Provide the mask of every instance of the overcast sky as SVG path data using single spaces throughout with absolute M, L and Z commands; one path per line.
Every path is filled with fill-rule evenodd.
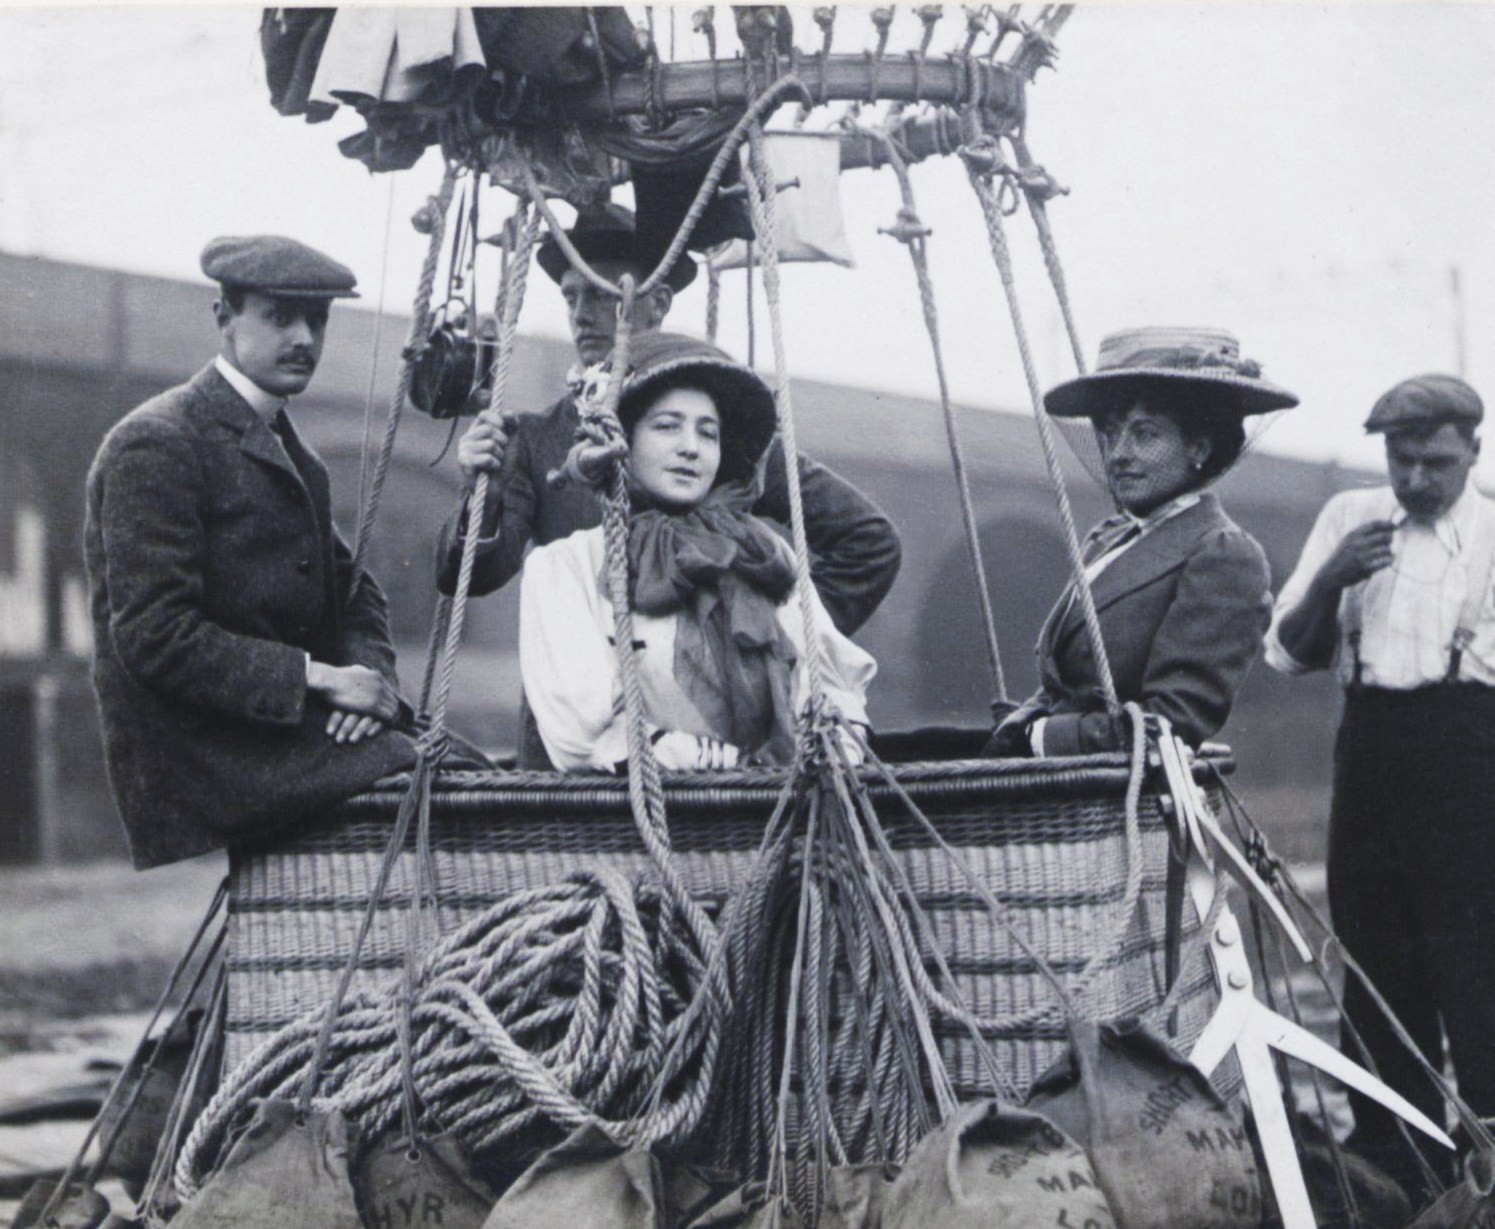
M 1144 323 L 1197 323 L 1230 327 L 1271 378 L 1300 392 L 1304 405 L 1271 425 L 1265 449 L 1376 464 L 1379 450 L 1358 431 L 1371 400 L 1396 379 L 1424 370 L 1453 370 L 1457 353 L 1452 268 L 1462 278 L 1468 378 L 1495 402 L 1495 169 L 1495 4 L 1213 4 L 1081 5 L 1061 34 L 1058 71 L 1042 73 L 1030 93 L 1028 135 L 1036 157 L 1073 191 L 1051 208 L 1088 351 L 1110 329 Z M 411 171 L 375 177 L 339 154 L 335 141 L 362 126 L 347 109 L 327 125 L 279 117 L 268 104 L 258 46 L 258 8 L 0 9 L 0 248 L 194 279 L 201 244 L 217 233 L 283 230 L 323 248 L 356 267 L 370 305 L 408 311 L 424 247 L 407 218 L 441 176 L 434 152 Z M 797 266 L 785 270 L 789 363 L 803 374 L 933 395 L 933 372 L 906 254 L 876 229 L 892 222 L 899 202 L 890 171 L 842 176 L 845 222 L 858 267 Z M 975 200 L 955 159 L 915 168 L 954 389 L 963 401 L 1025 407 L 1026 392 Z M 1030 228 L 1012 221 L 1026 305 L 1045 382 L 1071 374 Z M 538 276 L 524 314 L 530 331 L 563 333 L 559 296 Z M 727 279 L 721 341 L 744 350 L 741 273 Z M 840 7 L 836 50 L 858 50 L 872 40 L 866 9 Z M 679 299 L 672 325 L 701 329 L 705 278 Z M 934 49 L 957 41 L 960 9 L 950 4 Z M 676 15 L 679 58 L 696 53 L 685 8 Z M 798 10 L 802 46 L 815 42 L 807 10 Z M 910 7 L 900 6 L 898 22 L 916 26 Z

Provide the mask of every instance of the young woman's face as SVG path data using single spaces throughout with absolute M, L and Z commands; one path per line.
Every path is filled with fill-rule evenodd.
M 631 436 L 631 471 L 634 484 L 661 505 L 679 510 L 698 506 L 709 494 L 717 474 L 721 460 L 720 417 L 710 395 L 698 389 L 677 388 L 662 394 L 640 417 Z
M 1141 517 L 1198 485 L 1199 469 L 1211 451 L 1208 440 L 1187 438 L 1173 417 L 1152 409 L 1142 399 L 1127 407 L 1096 416 L 1094 427 L 1112 496 L 1121 508 Z

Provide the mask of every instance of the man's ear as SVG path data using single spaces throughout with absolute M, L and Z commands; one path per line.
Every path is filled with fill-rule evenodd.
M 222 298 L 213 302 L 212 309 L 216 325 L 220 330 L 225 327 L 234 314 L 232 310 Z
M 657 328 L 662 324 L 672 305 L 674 293 L 673 289 L 667 285 L 661 285 L 655 289 L 652 296 L 651 317 L 651 326 Z

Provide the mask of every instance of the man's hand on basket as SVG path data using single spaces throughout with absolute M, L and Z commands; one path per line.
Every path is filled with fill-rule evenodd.
M 399 709 L 399 696 L 393 685 L 382 675 L 371 668 L 359 665 L 339 667 L 313 661 L 307 667 L 307 685 L 309 690 L 319 695 L 333 709 L 326 726 L 326 733 L 338 743 L 356 743 L 380 733 L 385 725 L 397 716 Z

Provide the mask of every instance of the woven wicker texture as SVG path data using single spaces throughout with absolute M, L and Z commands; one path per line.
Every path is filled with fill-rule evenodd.
M 1031 946 L 1062 975 L 1077 968 L 1115 926 L 1126 869 L 1123 799 L 1126 771 L 1114 756 L 1021 765 L 987 761 L 902 766 L 899 778 L 962 858 L 993 889 Z M 344 963 L 375 877 L 401 791 L 393 786 L 355 799 L 294 840 L 235 854 L 231 866 L 226 1065 L 232 1066 L 300 1013 L 327 1000 Z M 617 780 L 538 774 L 463 774 L 439 778 L 434 795 L 432 833 L 442 928 L 451 929 L 518 889 L 555 883 L 574 869 L 603 865 L 633 877 L 653 874 L 629 811 L 625 785 Z M 960 873 L 914 827 L 897 823 L 897 804 L 881 806 L 891 837 L 968 1004 L 982 1017 L 1003 1017 L 1053 1003 L 1053 994 L 1031 961 L 991 918 Z M 671 833 L 680 870 L 693 895 L 713 909 L 747 876 L 779 778 L 770 772 L 675 778 L 667 786 Z M 1162 1000 L 1163 883 L 1167 836 L 1155 805 L 1143 798 L 1143 847 L 1146 866 L 1141 902 L 1120 950 L 1092 982 L 1082 1008 L 1095 1019 L 1146 1013 Z M 398 974 L 405 935 L 406 892 L 412 880 L 413 850 L 395 874 L 364 949 L 353 987 L 371 988 Z M 993 1034 L 994 1055 L 1022 1090 L 1062 1052 L 1062 1016 Z M 1195 1036 L 1213 1007 L 1213 986 L 1201 952 L 1184 969 L 1178 1019 L 1181 1044 Z M 982 1063 L 961 1027 L 949 1021 L 936 1028 L 951 1074 L 962 1097 L 987 1091 Z

